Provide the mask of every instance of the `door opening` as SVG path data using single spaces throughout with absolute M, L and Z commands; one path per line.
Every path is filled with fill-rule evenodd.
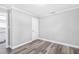
M 39 22 L 37 18 L 32 18 L 32 39 L 38 39 L 39 35 L 39 30 L 38 29 L 39 27 L 38 26 Z
M 8 25 L 8 13 L 7 9 L 4 8 L 0 6 L 0 49 L 3 50 L 4 50 L 9 47 L 8 42 L 9 44 L 8 37 L 8 28 L 9 30 Z M 1 50 L 0 52 L 2 52 Z

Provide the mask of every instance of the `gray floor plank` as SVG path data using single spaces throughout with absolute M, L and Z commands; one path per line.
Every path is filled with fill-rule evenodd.
M 36 40 L 35 40 L 20 47 L 12 50 L 10 49 L 0 49 L 0 54 L 79 54 L 79 49 L 77 48 L 75 48 L 63 45 L 51 42 L 46 41 L 44 40 L 38 39 Z

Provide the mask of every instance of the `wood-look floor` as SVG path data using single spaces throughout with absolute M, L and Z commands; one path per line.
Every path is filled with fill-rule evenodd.
M 38 39 L 36 40 L 35 40 L 27 44 L 25 44 L 25 45 L 20 47 L 13 50 L 12 50 L 11 54 L 79 54 L 79 49 L 66 46 L 54 43 L 42 40 Z

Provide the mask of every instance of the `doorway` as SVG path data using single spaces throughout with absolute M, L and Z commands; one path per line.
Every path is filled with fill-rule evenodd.
M 39 19 L 35 18 L 32 18 L 32 38 L 33 40 L 38 39 L 39 35 Z
M 2 53 L 6 52 L 6 47 L 7 49 L 9 45 L 7 44 L 9 43 L 8 40 L 8 13 L 7 9 L 4 8 L 0 6 L 0 53 Z

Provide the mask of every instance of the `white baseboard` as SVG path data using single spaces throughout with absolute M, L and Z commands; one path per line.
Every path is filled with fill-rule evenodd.
M 59 42 L 50 40 L 43 38 L 39 38 L 39 39 L 51 42 L 63 45 L 75 48 L 79 48 L 79 46 L 74 45 L 66 43 Z
M 66 43 L 59 42 L 50 40 L 43 38 L 37 38 L 39 39 L 51 42 L 63 45 L 75 48 L 79 48 L 79 46 L 74 45 Z M 36 40 L 38 39 L 33 39 L 33 40 L 20 44 L 16 46 L 11 47 L 11 49 L 14 49 L 24 45 L 31 42 L 35 40 Z
M 18 45 L 16 46 L 11 47 L 9 48 L 14 49 L 22 46 L 33 41 L 33 40 L 29 41 Z M 33 39 L 35 40 L 37 39 Z

